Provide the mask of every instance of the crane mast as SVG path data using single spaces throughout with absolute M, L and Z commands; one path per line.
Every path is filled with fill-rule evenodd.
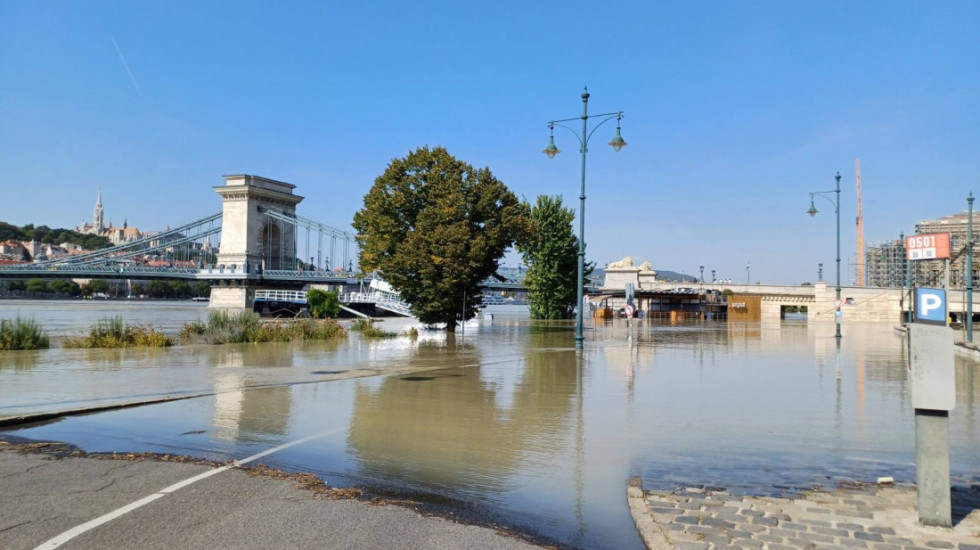
M 863 217 L 862 208 L 861 185 L 860 160 L 856 158 L 856 177 L 857 199 L 857 216 L 856 220 L 857 242 L 857 286 L 863 286 L 863 269 L 864 265 L 863 242 Z

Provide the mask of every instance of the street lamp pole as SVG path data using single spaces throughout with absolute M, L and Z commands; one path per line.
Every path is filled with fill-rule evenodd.
M 833 203 L 835 209 L 836 219 L 836 288 L 835 316 L 836 332 L 835 336 L 838 340 L 842 337 L 841 332 L 841 316 L 839 316 L 841 300 L 840 271 L 840 204 L 840 183 L 841 177 L 838 171 L 835 176 L 836 184 L 836 189 L 826 191 L 810 192 L 811 201 L 811 205 L 807 213 L 812 217 L 819 213 L 814 204 L 814 197 L 819 196 Z M 832 198 L 828 195 L 832 193 L 836 194 Z
M 966 310 L 965 323 L 967 341 L 973 343 L 972 317 L 973 311 L 973 240 L 973 206 L 974 198 L 971 191 L 967 197 L 968 207 L 967 239 L 966 276 L 967 312 Z
M 589 140 L 599 126 L 614 118 L 617 120 L 616 135 L 609 144 L 617 152 L 627 145 L 620 134 L 620 121 L 623 116 L 623 111 L 594 115 L 590 118 L 603 118 L 589 133 L 588 126 L 588 102 L 590 95 L 586 87 L 581 96 L 583 104 L 582 116 L 578 117 L 549 121 L 550 139 L 548 146 L 542 151 L 550 158 L 554 158 L 560 151 L 554 144 L 553 130 L 556 125 L 568 129 L 579 139 L 581 148 L 581 183 L 579 213 L 579 232 L 577 274 L 577 294 L 575 347 L 580 350 L 583 346 L 583 314 L 585 250 L 585 206 L 586 158 Z M 581 137 L 572 128 L 561 123 L 575 121 L 582 120 Z

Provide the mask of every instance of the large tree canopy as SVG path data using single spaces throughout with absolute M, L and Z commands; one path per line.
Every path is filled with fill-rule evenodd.
M 528 268 L 523 282 L 528 294 L 531 317 L 537 319 L 568 319 L 577 300 L 577 267 L 578 239 L 573 235 L 572 224 L 575 216 L 573 211 L 563 207 L 561 197 L 538 196 L 535 206 L 530 207 L 530 230 L 525 238 L 519 242 L 518 247 Z M 591 273 L 593 266 L 587 263 L 585 273 L 586 278 Z
M 364 207 L 355 214 L 353 225 L 359 233 L 360 265 L 364 271 L 375 270 L 398 291 L 417 317 L 424 323 L 445 323 L 447 331 L 454 331 L 460 311 L 468 318 L 473 316 L 480 301 L 479 284 L 497 271 L 499 260 L 526 226 L 525 212 L 515 195 L 486 168 L 476 169 L 450 155 L 446 149 L 424 147 L 411 152 L 405 158 L 392 161 L 364 198 Z

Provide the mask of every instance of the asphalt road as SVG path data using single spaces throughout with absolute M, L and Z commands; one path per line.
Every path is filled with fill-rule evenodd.
M 439 517 L 424 517 L 412 509 L 391 505 L 379 505 L 352 499 L 330 499 L 297 485 L 296 480 L 252 475 L 233 467 L 174 489 L 173 485 L 215 470 L 212 466 L 151 460 L 115 460 L 23 453 L 11 445 L 0 445 L 0 548 L 5 550 L 61 547 L 75 549 L 137 548 L 141 550 L 183 548 L 236 549 L 261 548 L 326 548 L 513 549 L 538 547 L 490 528 L 464 525 Z M 115 513 L 110 520 L 85 531 L 84 523 Z M 79 533 L 59 545 L 55 539 L 73 531 Z M 128 511 L 122 508 L 142 501 L 147 503 Z

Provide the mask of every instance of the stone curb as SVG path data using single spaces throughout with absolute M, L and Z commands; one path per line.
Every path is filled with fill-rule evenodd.
M 672 491 L 644 491 L 640 478 L 631 478 L 627 490 L 630 511 L 640 535 L 648 549 L 709 550 L 823 550 L 916 550 L 940 549 L 957 550 L 980 550 L 980 483 L 965 487 L 953 486 L 953 528 L 923 526 L 918 522 L 915 487 L 911 485 L 850 484 L 839 489 L 829 490 L 816 489 L 787 497 L 757 497 L 732 495 L 722 489 L 698 487 L 682 487 Z
M 653 519 L 647 507 L 640 477 L 632 477 L 627 484 L 627 496 L 630 512 L 640 536 L 648 550 L 669 550 L 674 547 L 667 538 L 663 530 Z

